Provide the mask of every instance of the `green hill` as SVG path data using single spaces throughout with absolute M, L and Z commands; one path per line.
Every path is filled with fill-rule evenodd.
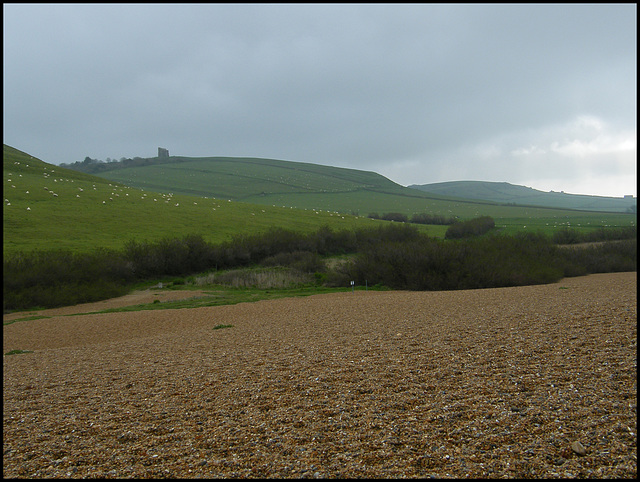
M 367 218 L 370 213 L 432 214 L 467 219 L 483 216 L 493 216 L 497 228 L 507 233 L 525 230 L 552 232 L 556 229 L 569 226 L 580 230 L 635 225 L 637 215 L 516 206 L 501 203 L 448 197 L 401 186 L 376 173 L 295 162 L 252 158 L 191 158 L 181 157 L 141 159 L 137 158 L 116 163 L 77 163 L 71 169 L 46 163 L 14 148 L 3 145 L 3 246 L 5 253 L 46 248 L 69 248 L 86 252 L 97 247 L 120 248 L 129 240 L 156 240 L 200 233 L 209 242 L 225 241 L 238 234 L 254 234 L 276 227 L 311 233 L 324 224 L 336 229 L 349 229 L 384 222 Z M 431 236 L 443 237 L 447 226 L 419 226 Z M 78 168 L 96 172 L 78 172 Z
M 545 192 L 504 182 L 458 181 L 403 187 L 374 172 L 273 159 L 217 157 L 194 158 L 173 156 L 165 158 L 140 158 L 108 163 L 75 163 L 70 167 L 131 186 L 162 192 L 171 192 L 199 196 L 209 196 L 268 205 L 279 205 L 310 209 L 326 209 L 341 212 L 366 214 L 379 211 L 389 212 L 394 210 L 409 215 L 423 211 L 425 205 L 441 214 L 448 214 L 452 201 L 476 205 L 480 201 L 484 204 L 530 206 L 563 209 L 627 213 L 634 211 L 637 202 L 636 198 L 620 198 Z M 463 217 L 474 216 L 471 212 L 459 206 L 456 215 Z
M 367 218 L 327 212 L 261 205 L 243 202 L 230 202 L 227 198 L 199 197 L 167 192 L 161 193 L 132 187 L 103 178 L 46 163 L 12 147 L 3 145 L 3 249 L 5 254 L 21 250 L 68 248 L 86 252 L 97 247 L 120 248 L 129 240 L 155 240 L 179 237 L 190 234 L 202 234 L 207 241 L 216 242 L 226 241 L 236 234 L 255 234 L 276 226 L 298 231 L 310 232 L 325 224 L 335 229 L 349 229 L 378 222 Z
M 169 158 L 134 159 L 110 163 L 77 163 L 68 167 L 92 173 L 100 177 L 124 183 L 131 186 L 152 190 L 171 192 L 200 196 L 210 196 L 263 204 L 273 204 L 282 199 L 303 199 L 307 196 L 330 195 L 363 191 L 402 193 L 405 188 L 374 172 L 365 171 L 274 159 L 217 157 L 195 158 L 173 156 Z
M 528 204 L 516 205 L 508 199 L 483 200 L 464 198 L 465 192 L 458 192 L 456 196 L 427 192 L 413 188 L 401 186 L 374 172 L 271 159 L 218 157 L 193 158 L 174 156 L 166 158 L 138 158 L 110 163 L 76 163 L 72 167 L 92 171 L 98 176 L 130 186 L 159 191 L 221 198 L 266 205 L 319 210 L 364 216 L 374 213 L 380 214 L 398 212 L 408 216 L 423 213 L 466 219 L 487 215 L 493 217 L 500 228 L 512 231 L 527 229 L 541 229 L 546 230 L 569 225 L 583 229 L 605 226 L 624 226 L 635 223 L 635 215 L 588 212 L 574 208 L 558 208 Z M 445 234 L 442 226 L 431 227 L 431 233 L 438 236 Z
M 571 194 L 560 192 L 544 192 L 528 187 L 502 182 L 468 181 L 453 181 L 419 185 L 411 185 L 410 188 L 438 195 L 457 197 L 500 203 L 561 208 L 591 211 L 624 212 L 635 212 L 637 207 L 637 197 L 626 197 L 622 198 Z

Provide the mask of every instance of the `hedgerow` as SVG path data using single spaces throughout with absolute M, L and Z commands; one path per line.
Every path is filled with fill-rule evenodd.
M 539 234 L 519 234 L 511 236 L 495 234 L 444 240 L 430 238 L 409 224 L 392 223 L 353 231 L 335 231 L 325 226 L 309 235 L 275 228 L 259 235 L 239 236 L 220 244 L 207 243 L 201 235 L 195 234 L 180 238 L 150 242 L 129 241 L 122 251 L 98 249 L 88 255 L 59 250 L 20 253 L 3 258 L 3 311 L 62 306 L 98 300 L 125 294 L 135 282 L 257 265 L 282 266 L 310 276 L 328 286 L 347 286 L 351 280 L 359 284 L 382 285 L 396 289 L 421 290 L 445 290 L 512 286 L 553 282 L 565 277 L 592 273 L 637 270 L 637 243 L 635 238 L 618 241 L 606 241 L 599 245 L 583 248 L 560 247 L 552 238 Z M 327 272 L 321 257 L 355 253 L 354 260 Z M 492 223 L 483 220 L 484 228 Z
M 455 239 L 466 238 L 474 236 L 478 236 L 486 233 L 495 227 L 495 221 L 490 216 L 484 216 L 466 221 L 459 221 L 451 225 L 447 230 L 445 234 L 445 239 Z
M 632 239 L 637 238 L 637 227 L 633 226 L 613 228 L 601 228 L 588 232 L 583 232 L 573 229 L 567 227 L 560 229 L 553 234 L 552 239 L 555 244 L 574 244 L 591 242 Z
M 458 221 L 456 217 L 445 217 L 441 215 L 426 213 L 415 213 L 409 219 L 405 214 L 396 212 L 386 213 L 381 215 L 375 212 L 372 212 L 367 216 L 372 219 L 379 219 L 398 222 L 407 222 L 415 224 L 446 225 L 453 224 Z

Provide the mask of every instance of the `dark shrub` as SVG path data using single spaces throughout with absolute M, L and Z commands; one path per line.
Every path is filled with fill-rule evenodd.
M 65 250 L 35 251 L 27 254 L 21 253 L 5 258 L 3 264 L 3 310 L 26 309 L 32 307 L 52 307 L 65 306 L 123 295 L 128 291 L 128 283 L 133 280 L 133 270 L 120 253 L 104 249 L 98 249 L 91 253 L 75 253 Z
M 382 215 L 381 219 L 389 221 L 400 222 L 408 222 L 408 218 L 406 215 L 402 213 L 393 212 L 391 213 L 387 213 L 383 215 Z
M 317 253 L 313 253 L 308 251 L 294 251 L 296 252 L 289 253 L 283 252 L 265 259 L 261 264 L 265 266 L 283 266 L 290 267 L 305 273 L 312 273 L 322 271 L 324 268 L 324 264 L 321 257 Z
M 484 216 L 478 218 L 454 223 L 448 228 L 445 234 L 445 239 L 458 239 L 481 235 L 486 233 L 495 227 L 495 222 L 490 216 Z
M 555 244 L 576 244 L 581 242 L 583 238 L 579 232 L 565 227 L 553 233 L 552 240 Z
M 443 225 L 454 224 L 457 220 L 453 217 L 445 218 L 444 216 L 432 214 L 421 213 L 412 215 L 410 222 L 417 224 Z

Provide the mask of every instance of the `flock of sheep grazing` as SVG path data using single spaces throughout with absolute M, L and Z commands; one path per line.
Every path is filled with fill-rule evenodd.
M 174 193 L 163 194 L 161 193 L 153 193 L 156 197 L 149 196 L 143 189 L 139 189 L 141 193 L 141 200 L 148 200 L 153 199 L 154 203 L 163 201 L 178 208 L 181 204 L 173 199 Z M 113 185 L 112 183 L 108 183 L 110 194 L 108 198 L 101 200 L 101 204 L 106 204 L 113 201 L 117 198 L 126 190 L 138 190 L 137 188 L 133 188 L 126 186 Z M 55 173 L 55 169 L 43 166 L 43 178 L 49 182 L 62 183 L 67 182 L 74 183 L 73 179 L 56 178 L 51 175 Z M 215 210 L 221 207 L 220 201 L 215 198 L 204 197 L 204 199 L 212 201 L 212 209 Z M 44 191 L 48 192 L 55 198 L 59 197 L 58 193 L 46 186 L 43 186 Z M 75 197 L 80 198 L 80 194 L 84 192 L 84 188 L 78 187 Z M 7 182 L 12 183 L 14 175 L 9 172 Z M 329 216 L 340 215 L 338 212 L 325 211 Z M 91 184 L 94 191 L 98 191 L 98 186 L 94 183 Z M 9 199 L 5 198 L 5 206 L 11 206 Z M 322 210 L 313 209 L 316 215 L 322 213 Z M 10 184 L 11 189 L 17 189 L 15 184 Z M 26 210 L 31 212 L 31 206 L 27 206 Z M 124 197 L 130 196 L 128 192 L 125 192 Z M 266 213 L 265 209 L 260 209 L 261 213 Z M 20 161 L 15 161 L 14 164 L 20 165 Z M 29 168 L 29 163 L 22 166 Z M 194 201 L 193 204 L 198 206 L 198 202 Z M 31 193 L 27 190 L 25 194 L 29 195 Z M 22 173 L 17 175 L 22 178 Z M 256 213 L 250 213 L 255 217 Z M 231 203 L 230 198 L 227 202 Z M 291 205 L 287 208 L 292 209 Z
M 61 178 L 52 178 L 51 175 L 56 170 L 43 167 L 44 172 L 43 173 L 44 179 L 48 179 L 54 182 L 69 182 L 74 183 L 73 178 L 72 180 Z M 44 191 L 48 192 L 55 198 L 59 197 L 58 193 L 46 186 L 43 186 Z M 79 187 L 75 197 L 80 198 L 80 193 L 84 192 L 84 188 Z M 8 173 L 9 178 L 6 181 L 10 183 L 12 182 L 13 173 Z M 5 206 L 10 206 L 11 202 L 5 197 Z M 113 196 L 120 196 L 112 191 L 110 200 L 113 200 Z M 92 184 L 93 190 L 97 190 L 96 184 Z M 17 185 L 11 184 L 10 187 L 15 189 Z M 27 206 L 26 210 L 31 212 L 31 207 Z M 20 165 L 20 161 L 17 161 L 13 164 Z M 29 168 L 29 164 L 25 164 L 24 167 Z M 30 194 L 30 191 L 26 190 L 25 194 Z M 113 186 L 109 184 L 110 187 L 118 188 L 118 186 Z M 22 174 L 18 174 L 18 177 L 22 177 Z M 104 200 L 103 204 L 107 202 Z M 127 192 L 126 196 L 128 196 Z
M 125 186 L 113 185 L 112 183 L 108 183 L 110 194 L 108 198 L 101 201 L 102 205 L 110 201 L 114 201 L 114 198 L 120 197 L 120 193 L 124 192 L 124 189 L 136 189 Z M 74 183 L 73 179 L 56 178 L 51 176 L 56 170 L 44 167 L 43 178 L 55 182 L 69 182 Z M 157 197 L 152 198 L 156 202 L 164 200 L 165 203 L 170 203 L 177 207 L 181 205 L 173 200 L 174 193 L 163 194 L 157 193 Z M 47 186 L 43 186 L 44 191 L 48 192 L 55 198 L 59 197 L 59 194 Z M 79 199 L 84 191 L 83 187 L 79 187 L 75 196 Z M 141 200 L 151 199 L 141 188 Z M 15 176 L 9 172 L 7 182 L 11 183 L 15 182 L 12 178 Z M 10 200 L 5 197 L 5 206 L 11 206 Z M 222 207 L 216 202 L 214 197 L 214 209 Z M 93 191 L 98 191 L 98 185 L 92 184 Z M 10 184 L 10 188 L 17 189 L 15 184 Z M 31 212 L 31 206 L 27 206 L 26 210 Z M 30 191 L 26 190 L 24 194 L 29 195 Z M 17 161 L 13 163 L 20 166 L 20 162 Z M 29 164 L 23 164 L 24 167 L 29 168 Z M 125 192 L 124 197 L 129 196 L 129 193 Z M 193 204 L 196 205 L 199 203 L 194 201 Z M 18 177 L 22 177 L 22 174 L 18 174 Z

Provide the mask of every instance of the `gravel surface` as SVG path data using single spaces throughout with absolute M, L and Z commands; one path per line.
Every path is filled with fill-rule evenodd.
M 3 356 L 3 477 L 58 477 L 440 477 L 631 477 L 637 477 L 637 273 L 594 274 L 539 286 L 444 292 L 350 292 L 203 308 L 69 316 L 14 322 L 3 327 L 3 354 L 19 348 L 33 352 Z M 113 301 L 135 304 L 144 293 Z M 21 317 L 24 313 L 4 316 L 4 322 Z

